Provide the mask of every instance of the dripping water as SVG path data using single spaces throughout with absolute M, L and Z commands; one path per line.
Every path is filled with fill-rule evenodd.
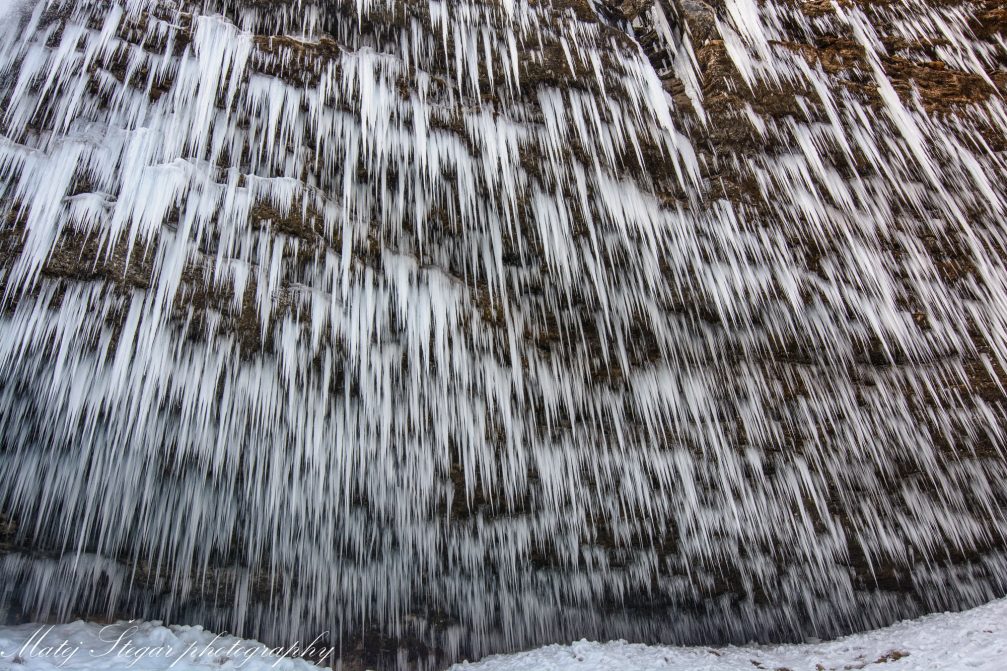
M 639 16 L 621 17 L 587 2 L 339 0 L 266 3 L 249 0 L 28 0 L 0 33 L 0 260 L 0 512 L 0 571 L 20 606 L 37 618 L 122 614 L 202 624 L 276 642 L 329 631 L 348 647 L 365 635 L 416 641 L 419 665 L 582 637 L 694 643 L 826 636 L 937 609 L 966 607 L 1005 592 L 1004 356 L 1007 352 L 1004 149 L 1003 38 L 978 39 L 962 7 L 836 5 L 814 16 L 783 0 L 658 0 Z M 878 26 L 907 43 L 931 43 L 939 59 L 994 91 L 949 115 L 932 113 L 919 91 L 900 89 Z M 837 72 L 788 45 L 820 35 L 844 34 L 857 64 Z M 725 113 L 710 94 L 714 75 L 740 101 L 729 118 L 744 140 L 723 139 Z

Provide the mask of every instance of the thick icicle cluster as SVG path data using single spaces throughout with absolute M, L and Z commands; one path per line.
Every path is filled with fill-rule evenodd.
M 617 4 L 569 0 L 312 1 L 26 0 L 0 30 L 0 280 L 0 502 L 4 517 L 0 572 L 19 605 L 39 617 L 103 611 L 201 623 L 273 641 L 329 630 L 351 650 L 358 640 L 395 639 L 419 664 L 582 636 L 667 641 L 792 637 L 864 627 L 926 610 L 974 604 L 1007 588 L 1003 386 L 1007 336 L 1003 66 L 1004 36 L 975 37 L 968 5 L 906 3 L 860 8 L 856 3 L 659 0 L 622 15 Z M 893 50 L 915 45 L 979 81 L 952 115 L 933 110 L 919 87 L 890 76 Z M 824 36 L 843 47 L 837 64 L 814 56 Z

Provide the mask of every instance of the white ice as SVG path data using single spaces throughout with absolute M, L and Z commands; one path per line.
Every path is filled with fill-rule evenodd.
M 795 21 L 793 2 L 730 0 L 719 24 L 730 57 L 749 87 L 800 85 L 807 113 L 778 118 L 738 111 L 779 153 L 706 155 L 638 47 L 529 0 L 413 3 L 385 40 L 361 30 L 361 20 L 398 3 L 379 0 L 280 3 L 52 0 L 26 4 L 18 22 L 0 20 L 0 219 L 18 257 L 0 273 L 0 497 L 27 548 L 0 556 L 0 573 L 40 617 L 121 610 L 283 637 L 335 621 L 397 630 L 410 620 L 451 657 L 588 635 L 632 636 L 649 627 L 677 640 L 744 640 L 752 630 L 869 627 L 933 608 L 973 605 L 1003 593 L 1007 558 L 985 550 L 1007 536 L 1007 475 L 1004 407 L 970 388 L 979 360 L 988 371 L 1007 363 L 1007 291 L 1004 158 L 981 142 L 1007 130 L 1007 106 L 996 96 L 948 119 L 932 116 L 887 81 L 880 42 L 864 12 L 848 10 L 817 20 L 854 35 L 868 57 L 865 75 L 884 95 L 869 107 L 778 41 Z M 907 42 L 936 29 L 950 37 L 947 59 L 972 71 L 997 63 L 993 45 L 969 38 L 967 17 L 897 2 L 877 10 Z M 597 616 L 596 604 L 643 593 L 677 604 L 707 600 L 714 614 L 698 621 Z M 871 591 L 850 577 L 851 550 L 911 574 L 918 603 Z M 703 111 L 696 49 L 659 5 L 671 71 L 681 73 L 691 108 Z M 126 249 L 121 267 L 77 278 L 45 269 L 83 238 L 100 242 L 77 271 Z M 723 199 L 716 161 L 732 161 L 761 193 L 763 213 Z M 579 73 L 578 87 L 534 77 L 545 44 L 562 45 L 562 74 Z M 736 575 L 743 594 L 731 619 L 716 611 L 724 575 Z M 420 620 L 432 598 L 465 623 L 442 631 Z M 877 366 L 863 360 L 868 350 L 902 357 L 908 365 Z M 983 556 L 982 565 L 944 563 L 950 548 Z M 199 597 L 204 583 L 234 587 L 212 605 Z M 528 557 L 550 555 L 554 571 L 528 569 Z M 308 49 L 325 27 L 337 48 Z M 264 574 L 277 580 L 276 597 L 256 586 Z M 670 165 L 663 179 L 633 165 Z M 751 597 L 761 591 L 778 598 L 770 609 Z

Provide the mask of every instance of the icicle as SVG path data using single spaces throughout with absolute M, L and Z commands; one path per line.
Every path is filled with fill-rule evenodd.
M 995 144 L 1007 130 L 1007 108 L 999 93 L 946 117 L 927 112 L 920 90 L 896 84 L 877 23 L 908 44 L 939 36 L 941 59 L 989 86 L 1007 50 L 1001 38 L 975 39 L 965 10 L 895 4 L 808 17 L 793 2 L 728 0 L 719 16 L 700 2 L 660 0 L 631 23 L 593 14 L 596 3 L 358 0 L 316 2 L 28 0 L 0 5 L 0 341 L 0 507 L 5 547 L 0 574 L 38 618 L 102 612 L 193 622 L 276 641 L 327 630 L 346 641 L 370 631 L 421 641 L 445 660 L 576 637 L 701 641 L 821 635 L 983 600 L 1007 586 L 1003 374 L 1007 364 L 1007 241 L 998 223 L 1007 208 L 1007 167 Z M 856 48 L 864 95 L 784 38 L 812 38 L 842 32 Z M 722 129 L 724 101 L 709 92 L 730 93 L 736 127 Z M 708 81 L 700 69 L 719 57 L 726 83 Z M 902 593 L 873 588 L 909 576 Z M 642 49 L 644 23 L 654 32 L 654 51 Z

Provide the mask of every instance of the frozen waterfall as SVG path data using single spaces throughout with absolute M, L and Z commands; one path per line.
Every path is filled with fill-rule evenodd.
M 1007 20 L 990 0 L 234 0 L 4 0 L 0 8 L 0 580 L 7 609 L 36 619 L 124 615 L 203 625 L 271 641 L 330 632 L 334 643 L 381 666 L 426 666 L 576 638 L 702 643 L 833 635 L 1007 595 L 1007 227 Z

